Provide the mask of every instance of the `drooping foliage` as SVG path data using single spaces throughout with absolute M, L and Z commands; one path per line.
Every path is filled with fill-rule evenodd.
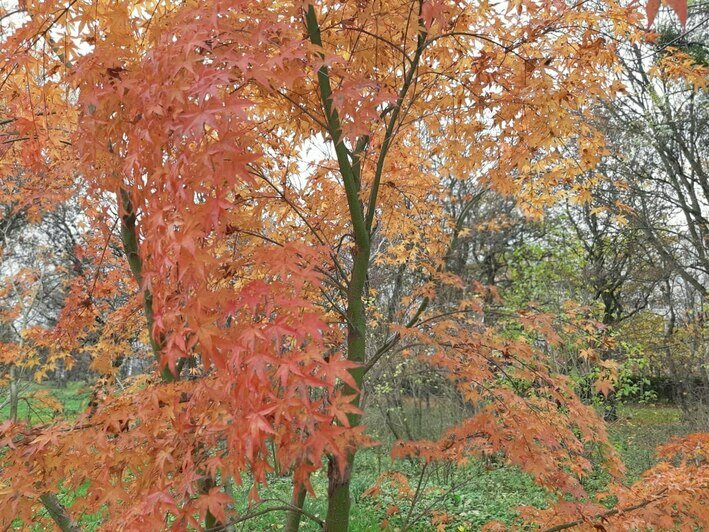
M 501 453 L 555 492 L 585 498 L 579 478 L 589 471 L 588 448 L 598 449 L 614 475 L 622 471 L 599 418 L 573 394 L 569 380 L 554 373 L 533 338 L 559 341 L 548 316 L 528 313 L 515 319 L 528 334 L 513 335 L 483 320 L 486 288 L 466 285 L 446 265 L 475 199 L 465 197 L 462 209 L 451 215 L 451 180 L 480 182 L 502 194 L 514 195 L 523 210 L 534 215 L 559 198 L 584 195 L 587 177 L 605 150 L 602 134 L 588 124 L 591 103 L 623 88 L 610 76 L 617 60 L 613 39 L 641 39 L 643 21 L 636 8 L 611 1 L 577 4 L 524 0 L 501 4 L 436 1 L 326 2 L 215 1 L 191 3 L 73 0 L 69 3 L 24 1 L 3 18 L 2 125 L 4 138 L 0 178 L 14 196 L 39 213 L 68 195 L 79 196 L 95 236 L 84 248 L 88 272 L 72 281 L 58 325 L 32 341 L 66 356 L 90 343 L 94 364 L 109 380 L 80 418 L 35 428 L 9 422 L 2 427 L 2 520 L 35 521 L 48 493 L 89 487 L 69 508 L 52 508 L 67 515 L 100 512 L 106 528 L 208 527 L 228 522 L 230 497 L 219 488 L 227 479 L 254 482 L 253 498 L 271 470 L 291 470 L 296 486 L 308 489 L 311 472 L 329 467 L 328 530 L 346 530 L 355 450 L 370 443 L 360 422 L 367 373 L 395 348 L 444 376 L 468 405 L 472 416 L 434 441 L 401 441 L 395 455 L 462 462 L 475 455 Z M 137 340 L 154 354 L 157 371 L 118 394 L 109 383 L 115 361 L 129 342 Z M 376 293 L 403 264 L 411 280 L 387 313 L 377 306 Z M 370 333 L 383 317 L 386 336 L 377 343 Z M 106 248 L 121 249 L 126 257 L 106 256 Z M 380 286 L 370 274 L 376 264 L 382 274 Z

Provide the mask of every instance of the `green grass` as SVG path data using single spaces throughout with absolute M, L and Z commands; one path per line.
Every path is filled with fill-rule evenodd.
M 547 491 L 534 484 L 529 476 L 515 468 L 476 462 L 456 468 L 442 465 L 429 466 L 409 523 L 409 530 L 432 530 L 431 513 L 435 511 L 448 513 L 452 520 L 445 525 L 448 530 L 479 530 L 487 521 L 498 520 L 512 526 L 517 518 L 516 507 L 523 505 L 543 506 L 547 500 Z M 395 530 L 402 526 L 410 509 L 411 494 L 403 496 L 397 483 L 383 483 L 376 497 L 364 495 L 365 491 L 377 481 L 380 470 L 393 469 L 409 477 L 410 489 L 414 492 L 421 469 L 419 464 L 413 465 L 405 461 L 393 463 L 379 451 L 370 449 L 358 453 L 352 489 L 353 503 L 351 521 L 352 532 L 378 530 L 383 520 L 388 519 L 388 529 Z M 252 507 L 252 512 L 290 500 L 292 485 L 289 478 L 274 478 L 266 489 L 260 491 L 263 502 Z M 313 476 L 313 486 L 317 497 L 307 497 L 304 510 L 322 519 L 326 512 L 327 479 L 323 471 Z M 243 530 L 278 530 L 283 528 L 284 512 L 271 512 L 250 520 Z M 239 513 L 246 513 L 249 485 L 233 490 Z M 301 529 L 305 531 L 319 531 L 318 524 L 303 517 Z
M 76 416 L 86 408 L 91 391 L 90 386 L 83 382 L 70 382 L 64 387 L 60 387 L 50 384 L 39 384 L 31 383 L 27 385 L 21 386 L 20 400 L 18 406 L 18 420 L 28 421 L 32 424 L 40 424 L 47 423 L 58 416 L 70 418 Z M 64 406 L 62 411 L 57 411 L 53 406 L 46 403 L 39 397 L 33 397 L 37 391 L 45 391 Z M 11 408 L 7 405 L 0 410 L 0 421 L 8 419 Z
M 409 517 L 411 494 L 415 490 L 421 470 L 421 464 L 404 461 L 391 462 L 386 448 L 365 449 L 358 454 L 352 486 L 351 532 L 379 530 L 382 522 L 387 521 L 387 530 L 399 530 L 408 519 L 408 530 L 426 531 L 434 528 L 431 518 L 434 510 L 448 514 L 453 519 L 446 524 L 446 529 L 460 532 L 480 530 L 483 524 L 492 520 L 501 521 L 511 528 L 520 529 L 516 508 L 523 505 L 544 506 L 549 500 L 549 493 L 535 484 L 530 477 L 516 468 L 491 462 L 473 461 L 464 466 L 430 465 L 426 470 L 416 504 Z M 642 472 L 653 465 L 655 448 L 675 436 L 690 433 L 690 426 L 683 420 L 679 410 L 673 406 L 625 405 L 620 408 L 618 420 L 608 425 L 611 437 L 628 468 L 627 482 L 637 480 Z M 238 514 L 262 510 L 290 501 L 292 486 L 290 478 L 271 475 L 268 486 L 260 490 L 261 503 L 249 503 L 248 494 L 251 487 L 245 479 L 245 485 L 232 488 Z M 69 383 L 65 388 L 32 385 L 24 393 L 29 394 L 43 388 L 64 405 L 63 415 L 71 418 L 86 407 L 91 389 L 83 383 Z M 312 481 L 316 496 L 306 498 L 305 511 L 323 520 L 326 512 L 327 477 L 323 470 L 313 476 Z M 284 525 L 284 511 L 267 512 L 238 526 L 236 530 L 281 530 Z M 19 416 L 33 423 L 47 423 L 58 413 L 36 400 L 20 402 Z M 376 497 L 364 494 L 381 477 L 382 472 L 394 470 L 406 476 L 413 491 L 403 495 L 398 484 L 383 482 Z M 599 470 L 585 482 L 587 489 L 594 491 L 603 489 L 609 478 Z M 78 516 L 84 530 L 96 530 L 100 524 L 100 514 L 88 516 Z M 87 485 L 72 493 L 60 493 L 62 500 L 68 503 L 91 488 Z M 301 529 L 306 531 L 320 530 L 316 523 L 303 517 Z M 0 419 L 6 419 L 9 412 L 7 406 L 0 411 Z
M 682 419 L 681 411 L 676 407 L 669 405 L 622 405 L 619 410 L 619 419 L 609 425 L 611 439 L 618 450 L 627 468 L 627 481 L 632 482 L 638 479 L 644 471 L 656 464 L 655 453 L 656 448 L 674 437 L 689 434 L 695 430 L 690 424 Z
M 548 492 L 533 483 L 528 475 L 513 467 L 474 462 L 466 466 L 447 470 L 442 466 L 427 478 L 423 494 L 414 510 L 413 515 L 421 514 L 427 507 L 450 514 L 454 519 L 446 525 L 446 530 L 463 531 L 481 530 L 482 525 L 492 520 L 500 521 L 513 529 L 520 529 L 515 507 L 526 505 L 543 507 L 549 500 Z M 680 410 L 670 405 L 624 405 L 619 408 L 619 420 L 608 425 L 611 438 L 627 466 L 627 482 L 634 482 L 643 472 L 655 464 L 654 449 L 674 437 L 692 432 L 690 425 L 683 421 Z M 393 486 L 385 487 L 376 498 L 363 496 L 364 491 L 375 483 L 381 471 L 392 468 L 404 473 L 414 488 L 419 470 L 406 462 L 391 463 L 383 449 L 369 449 L 358 454 L 352 490 L 353 503 L 351 521 L 351 531 L 365 531 L 378 530 L 382 522 L 387 518 L 389 531 L 399 530 L 411 504 Z M 279 503 L 272 500 L 290 501 L 292 485 L 288 478 L 274 478 L 260 494 L 264 501 L 251 510 L 263 509 Z M 308 497 L 304 509 L 320 518 L 325 517 L 327 480 L 322 471 L 312 478 L 317 497 Z M 279 530 L 283 528 L 284 512 L 270 512 L 249 521 L 242 530 Z M 589 491 L 603 491 L 610 477 L 599 470 L 584 482 Z M 247 512 L 248 486 L 233 490 L 239 513 Z M 424 531 L 434 529 L 429 515 L 416 522 L 410 529 Z M 304 518 L 301 529 L 307 531 L 319 530 L 317 524 Z M 400 511 L 387 516 L 387 510 L 394 504 Z M 451 484 L 457 484 L 457 489 L 450 490 Z
M 58 417 L 72 418 L 76 416 L 87 407 L 91 390 L 90 386 L 83 382 L 69 382 L 63 387 L 54 385 L 50 383 L 32 383 L 20 385 L 20 400 L 18 404 L 18 420 L 36 424 L 48 423 Z M 78 497 L 85 495 L 89 488 L 88 484 L 70 493 L 64 491 L 58 495 L 64 504 L 71 505 L 72 501 Z M 80 523 L 85 530 L 96 530 L 100 525 L 99 516 L 95 515 L 81 516 Z M 10 408 L 7 404 L 0 411 L 0 421 L 8 420 L 10 413 Z M 51 397 L 49 402 L 42 398 L 45 392 Z M 58 401 L 62 406 L 61 410 L 57 410 L 54 400 Z M 32 530 L 44 530 L 41 526 L 37 525 Z
M 439 466 L 426 480 L 422 496 L 413 512 L 414 516 L 424 513 L 426 508 L 443 511 L 455 517 L 447 526 L 447 530 L 479 530 L 483 524 L 492 520 L 498 520 L 511 527 L 515 526 L 517 515 L 515 508 L 522 505 L 543 506 L 548 502 L 548 493 L 534 484 L 530 477 L 514 467 L 474 463 L 446 471 L 444 466 Z M 376 530 L 385 518 L 391 531 L 401 527 L 411 505 L 393 485 L 384 487 L 376 498 L 363 496 L 364 491 L 376 481 L 382 471 L 391 468 L 405 474 L 414 487 L 420 469 L 405 462 L 391 463 L 384 450 L 375 449 L 362 451 L 358 456 L 353 487 L 352 530 Z M 611 437 L 628 465 L 628 481 L 636 480 L 641 472 L 654 464 L 654 448 L 675 435 L 686 432 L 679 411 L 673 406 L 622 406 L 619 420 L 610 426 Z M 274 478 L 261 494 L 265 501 L 251 510 L 264 509 L 290 499 L 292 486 L 288 478 Z M 307 498 L 305 510 L 321 518 L 325 516 L 327 480 L 321 471 L 312 480 L 317 496 Z M 244 530 L 276 530 L 283 529 L 283 512 L 273 512 L 256 517 Z M 592 491 L 601 491 L 610 478 L 601 471 L 587 479 L 586 488 Z M 239 513 L 247 512 L 248 486 L 234 491 Z M 429 512 L 413 526 L 412 530 L 431 530 L 433 526 Z M 318 530 L 317 524 L 304 518 L 303 530 Z M 397 506 L 398 512 L 387 516 L 387 509 Z M 459 485 L 451 490 L 453 484 Z

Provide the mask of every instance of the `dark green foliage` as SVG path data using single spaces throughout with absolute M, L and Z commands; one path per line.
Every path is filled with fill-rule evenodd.
M 692 33 L 686 35 L 677 26 L 668 26 L 657 29 L 659 36 L 656 45 L 658 51 L 662 52 L 670 47 L 678 49 L 689 55 L 698 65 L 705 66 L 709 66 L 709 48 L 705 42 Z

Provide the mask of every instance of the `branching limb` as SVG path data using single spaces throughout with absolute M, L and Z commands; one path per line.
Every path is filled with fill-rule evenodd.
M 313 514 L 295 506 L 284 502 L 279 505 L 266 508 L 247 513 L 224 524 L 210 528 L 205 529 L 205 532 L 219 532 L 224 531 L 229 527 L 275 511 L 296 512 L 318 524 L 323 530 L 325 526 L 325 522 L 321 519 Z
M 160 339 L 156 338 L 153 331 L 154 319 L 153 300 L 151 291 L 143 286 L 142 260 L 139 254 L 138 239 L 136 223 L 137 216 L 128 191 L 122 187 L 119 198 L 119 211 L 121 215 L 121 238 L 126 256 L 133 276 L 143 294 L 144 308 L 151 348 L 156 359 L 160 365 L 160 354 L 162 347 Z M 177 379 L 179 368 L 175 374 L 167 367 L 162 367 L 160 374 L 163 382 L 171 382 Z
M 602 519 L 616 515 L 621 513 L 625 513 L 643 508 L 651 504 L 664 497 L 665 488 L 652 497 L 634 505 L 628 506 L 620 509 L 616 508 L 596 515 L 591 518 L 591 520 Z M 587 522 L 587 520 L 581 519 L 575 521 L 562 524 L 546 529 L 542 532 L 556 532 L 575 527 Z
M 62 532 L 79 532 L 82 530 L 79 526 L 71 517 L 66 509 L 59 500 L 56 494 L 47 492 L 41 495 L 39 498 L 52 519 Z

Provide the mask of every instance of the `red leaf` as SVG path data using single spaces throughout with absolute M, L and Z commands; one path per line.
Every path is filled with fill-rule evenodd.
M 683 28 L 686 26 L 688 11 L 687 0 L 665 0 L 666 5 L 670 7 L 678 17 L 681 23 Z M 656 17 L 660 6 L 660 0 L 648 0 L 646 6 L 646 10 L 648 21 L 648 27 L 651 27 Z
M 655 19 L 660 6 L 660 0 L 648 0 L 646 7 L 646 12 L 648 20 L 648 27 L 651 27 Z
M 226 521 L 225 509 L 226 505 L 232 502 L 232 498 L 216 487 L 211 488 L 207 494 L 200 496 L 198 506 L 204 511 L 208 510 L 217 520 L 218 522 L 222 523 Z
M 683 29 L 686 25 L 688 15 L 688 11 L 687 0 L 666 0 L 667 5 L 675 12 L 679 19 L 682 24 Z

